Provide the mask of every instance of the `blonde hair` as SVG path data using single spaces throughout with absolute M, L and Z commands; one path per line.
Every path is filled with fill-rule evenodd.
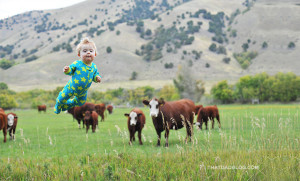
M 82 46 L 82 45 L 87 44 L 89 44 L 93 46 L 95 50 L 96 54 L 97 53 L 97 49 L 95 43 L 87 37 L 86 37 L 84 38 L 83 38 L 79 44 L 78 44 L 76 49 L 78 54 L 80 54 L 80 53 Z

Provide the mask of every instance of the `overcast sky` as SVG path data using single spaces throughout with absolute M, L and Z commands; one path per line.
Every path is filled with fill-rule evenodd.
M 8 18 L 9 17 L 22 13 L 34 10 L 41 10 L 56 9 L 65 7 L 85 1 L 86 0 L 0 0 L 0 19 Z

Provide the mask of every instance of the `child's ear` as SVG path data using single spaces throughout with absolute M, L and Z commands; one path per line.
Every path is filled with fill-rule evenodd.
M 95 56 L 97 56 L 97 53 L 95 51 Z
M 78 53 L 79 58 L 80 57 L 80 53 Z

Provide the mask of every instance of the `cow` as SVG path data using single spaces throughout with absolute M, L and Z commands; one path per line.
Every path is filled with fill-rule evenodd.
M 127 124 L 130 135 L 130 139 L 129 144 L 132 145 L 132 141 L 135 141 L 135 132 L 138 132 L 139 144 L 141 145 L 143 144 L 141 138 L 142 129 L 143 129 L 146 122 L 145 121 L 145 116 L 141 109 L 135 108 L 134 109 L 133 108 L 129 114 L 127 113 L 123 114 L 127 117 L 128 117 Z
M 105 118 L 104 113 L 106 109 L 106 107 L 104 103 L 100 103 L 102 104 L 96 104 L 95 107 L 97 113 L 101 118 L 101 122 L 104 121 Z
M 84 116 L 84 121 L 86 125 L 86 133 L 88 133 L 89 127 L 91 124 L 92 126 L 92 132 L 95 133 L 96 128 L 98 125 L 98 115 L 96 111 L 85 111 Z
M 37 108 L 38 108 L 38 112 L 44 111 L 45 114 L 46 112 L 46 107 L 47 109 L 46 105 L 38 105 Z
M 216 118 L 219 124 L 219 128 L 221 128 L 219 112 L 217 106 L 215 105 L 213 106 L 208 106 L 200 108 L 198 112 L 197 123 L 194 124 L 198 126 L 199 126 L 200 129 L 202 129 L 202 126 L 203 122 L 204 122 L 206 126 L 206 130 L 208 129 L 207 127 L 207 123 L 210 119 L 212 122 L 212 129 L 214 129 L 214 118 Z
M 4 143 L 6 142 L 7 130 L 7 116 L 4 112 L 0 112 L 0 131 L 3 130 L 4 139 Z
M 112 105 L 108 105 L 107 107 L 107 111 L 108 109 L 109 114 L 112 114 L 113 110 L 113 106 Z
M 8 133 L 9 131 L 10 139 L 15 140 L 15 133 L 17 125 L 18 120 L 18 116 L 14 113 L 10 112 L 12 113 L 8 113 L 7 116 L 7 123 L 8 121 L 7 128 Z
M 159 100 L 154 98 L 149 101 L 147 100 L 143 100 L 143 104 L 150 107 L 150 115 L 152 118 L 155 129 L 158 136 L 157 146 L 160 146 L 161 136 L 161 132 L 165 131 L 165 138 L 166 140 L 165 147 L 169 147 L 168 139 L 169 135 L 169 131 L 172 129 L 177 130 L 186 127 L 187 136 L 185 140 L 187 141 L 189 137 L 190 142 L 193 132 L 193 121 L 196 107 L 193 101 L 188 99 L 182 99 L 177 101 L 165 102 L 163 99 Z
M 92 103 L 85 103 L 85 104 L 81 106 L 77 106 L 69 109 L 69 110 L 66 111 L 71 114 L 72 114 L 73 118 L 75 118 L 77 120 L 79 129 L 81 128 L 81 121 L 83 121 L 83 129 L 85 125 L 83 113 L 84 114 L 86 110 L 91 111 L 95 111 L 95 105 Z
M 199 111 L 199 109 L 203 107 L 203 105 L 196 105 L 195 108 L 195 115 L 197 115 Z

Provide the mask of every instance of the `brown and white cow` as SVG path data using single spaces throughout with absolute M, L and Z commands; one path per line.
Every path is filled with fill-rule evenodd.
M 212 129 L 214 129 L 214 118 L 216 118 L 219 124 L 219 128 L 221 128 L 219 112 L 217 106 L 215 105 L 213 106 L 208 106 L 200 108 L 198 112 L 197 123 L 195 125 L 199 126 L 200 129 L 202 129 L 202 126 L 203 122 L 204 122 L 206 126 L 206 130 L 208 129 L 207 126 L 208 121 L 211 120 L 212 122 Z
M 84 116 L 84 121 L 86 125 L 86 133 L 88 133 L 89 127 L 91 124 L 92 126 L 92 132 L 95 133 L 96 128 L 98 125 L 98 115 L 96 111 L 85 111 Z
M 101 121 L 104 121 L 105 118 L 104 113 L 106 109 L 106 107 L 104 103 L 99 103 L 101 104 L 95 104 L 95 107 L 96 111 L 101 118 Z
M 107 105 L 107 109 L 110 115 L 111 113 L 112 115 L 113 110 L 113 106 L 111 105 Z
M 7 116 L 4 112 L 0 112 L 0 132 L 1 130 L 3 131 L 4 139 L 4 143 L 6 142 L 7 132 Z
M 7 116 L 7 123 L 8 121 L 7 128 L 8 133 L 9 131 L 10 139 L 13 139 L 14 141 L 15 137 L 15 133 L 17 125 L 18 120 L 18 116 L 14 113 L 10 112 L 12 113 L 8 113 Z
M 138 132 L 139 144 L 141 145 L 143 144 L 141 138 L 142 129 L 144 128 L 145 122 L 146 119 L 144 114 L 143 111 L 137 108 L 133 108 L 129 114 L 127 113 L 123 114 L 127 117 L 128 117 L 127 123 L 129 132 L 130 134 L 130 139 L 129 143 L 131 146 L 133 140 L 134 142 L 135 140 L 135 133 Z
M 155 98 L 149 101 L 144 99 L 143 103 L 148 106 L 150 107 L 150 115 L 152 118 L 155 129 L 158 136 L 158 139 L 157 146 L 160 146 L 161 134 L 161 132 L 165 131 L 165 137 L 166 141 L 165 146 L 167 147 L 169 146 L 168 139 L 169 135 L 169 131 L 172 129 L 177 130 L 186 127 L 187 136 L 186 137 L 186 141 L 192 137 L 193 131 L 193 121 L 195 112 L 195 105 L 193 101 L 188 99 L 182 99 L 177 101 L 165 102 L 163 99 L 159 100 Z
M 46 105 L 38 105 L 37 108 L 38 108 L 38 112 L 44 111 L 45 113 L 47 108 Z

